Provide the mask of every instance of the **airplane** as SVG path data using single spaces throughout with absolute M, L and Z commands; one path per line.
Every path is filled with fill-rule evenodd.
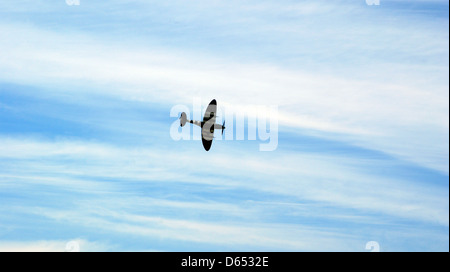
M 208 151 L 210 150 L 214 136 L 214 129 L 218 129 L 222 131 L 222 135 L 225 128 L 225 122 L 224 120 L 223 125 L 215 124 L 217 107 L 217 103 L 214 98 L 209 104 L 206 110 L 202 121 L 188 120 L 185 112 L 182 112 L 180 118 L 180 126 L 183 127 L 186 123 L 190 123 L 199 126 L 202 130 L 202 143 L 205 150 Z

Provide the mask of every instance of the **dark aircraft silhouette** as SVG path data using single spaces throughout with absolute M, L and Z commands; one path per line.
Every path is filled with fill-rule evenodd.
M 217 107 L 217 103 L 214 98 L 209 104 L 207 108 L 204 116 L 203 121 L 188 120 L 185 112 L 182 112 L 180 118 L 180 126 L 182 127 L 188 122 L 192 124 L 196 125 L 200 127 L 202 132 L 202 144 L 206 151 L 210 150 L 214 136 L 214 129 L 221 129 L 222 135 L 225 128 L 225 122 L 224 120 L 223 125 L 215 124 Z

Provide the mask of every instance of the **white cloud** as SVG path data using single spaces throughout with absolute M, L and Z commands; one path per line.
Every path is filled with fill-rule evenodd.
M 314 251 L 339 250 L 344 251 L 355 250 L 360 242 L 357 237 L 334 230 L 325 228 L 319 229 L 305 225 L 260 223 L 230 222 L 224 222 L 216 223 L 204 221 L 172 219 L 162 217 L 146 216 L 103 209 L 97 209 L 93 207 L 88 213 L 77 211 L 62 211 L 47 209 L 38 209 L 37 214 L 53 219 L 62 220 L 78 226 L 99 228 L 105 231 L 111 231 L 115 233 L 123 233 L 148 239 L 187 241 L 196 243 L 213 244 L 217 246 L 238 249 L 242 251 L 261 249 L 292 251 Z
M 289 154 L 271 154 L 267 158 L 241 154 L 241 160 L 236 160 L 232 150 L 218 157 L 204 157 L 208 154 L 192 156 L 180 151 L 172 153 L 157 149 L 134 149 L 113 147 L 108 145 L 66 141 L 60 142 L 47 142 L 15 140 L 4 138 L 0 138 L 7 145 L 0 146 L 0 158 L 9 158 L 11 153 L 16 158 L 15 167 L 4 169 L 1 175 L 3 182 L 2 186 L 16 186 L 8 180 L 19 180 L 26 183 L 39 183 L 82 191 L 89 189 L 93 191 L 105 189 L 119 192 L 126 183 L 104 184 L 95 180 L 108 178 L 150 182 L 194 183 L 229 188 L 238 188 L 290 196 L 298 200 L 314 201 L 340 207 L 372 212 L 377 212 L 392 216 L 428 222 L 434 224 L 448 226 L 448 194 L 442 193 L 441 188 L 433 184 L 413 184 L 409 181 L 366 174 L 363 169 L 383 162 L 376 159 L 360 160 L 356 158 L 344 158 L 331 155 Z M 207 158 L 211 167 L 199 168 Z M 59 163 L 61 156 L 66 159 Z
M 136 100 L 167 106 L 167 115 L 171 106 L 178 103 L 190 105 L 193 97 L 216 98 L 222 105 L 240 112 L 247 110 L 247 104 L 278 105 L 281 130 L 306 133 L 380 151 L 448 174 L 448 34 L 437 27 L 440 20 L 429 22 L 406 17 L 395 17 L 397 21 L 354 21 L 348 14 L 359 16 L 366 11 L 343 2 L 322 6 L 320 2 L 294 3 L 288 7 L 266 2 L 248 5 L 208 3 L 208 5 L 192 4 L 194 13 L 187 12 L 181 2 L 175 7 L 158 2 L 164 13 L 192 27 L 194 35 L 208 23 L 208 33 L 218 33 L 207 41 L 216 39 L 243 50 L 241 54 L 232 54 L 224 47 L 210 49 L 179 46 L 154 46 L 169 37 L 157 37 L 153 31 L 143 39 L 131 35 L 120 40 L 110 32 L 79 32 L 88 25 L 60 25 L 58 30 L 47 26 L 0 22 L 0 81 L 39 87 L 38 96 L 58 97 L 81 103 L 91 94 L 119 101 Z M 219 190 L 243 190 L 261 194 L 271 194 L 294 201 L 283 203 L 302 219 L 317 216 L 321 219 L 378 224 L 384 220 L 416 222 L 448 228 L 448 193 L 439 185 L 368 173 L 372 165 L 383 164 L 382 160 L 287 152 L 266 154 L 248 154 L 232 148 L 217 158 L 202 154 L 170 153 L 162 147 L 129 148 L 84 141 L 60 140 L 52 141 L 21 137 L 15 139 L 0 136 L 0 170 L 0 188 L 12 193 L 21 186 L 43 185 L 47 188 L 99 196 L 94 199 L 73 199 L 67 193 L 60 196 L 70 199 L 70 209 L 43 207 L 29 211 L 25 200 L 21 208 L 24 213 L 37 212 L 44 217 L 86 227 L 97 226 L 113 232 L 204 243 L 216 239 L 218 244 L 247 244 L 262 247 L 298 250 L 356 249 L 362 236 L 342 235 L 341 229 L 322 228 L 318 231 L 297 223 L 276 224 L 257 220 L 268 208 L 281 202 L 248 206 L 202 198 L 190 201 L 168 200 L 164 196 L 140 197 L 132 192 L 121 200 L 117 193 L 127 188 L 129 181 L 143 183 L 204 185 Z M 27 242 L 5 241 L 5 248 L 59 250 L 67 241 L 43 240 Z M 213 222 L 208 218 L 186 218 L 186 212 L 196 210 L 200 215 L 229 212 L 234 218 L 229 222 Z M 168 24 L 165 16 L 157 17 L 158 9 L 151 9 L 154 20 Z M 24 12 L 23 5 L 7 5 L 16 12 Z M 320 205 L 340 211 L 330 216 Z M 0 101 L 0 109 L 9 111 L 12 107 Z M 142 131 L 134 122 L 127 130 Z M 415 226 L 408 225 L 408 236 L 417 230 Z M 113 119 L 102 126 L 118 126 Z M 174 216 L 164 213 L 167 209 L 178 211 Z M 198 168 L 207 160 L 213 167 Z M 139 11 L 133 10 L 119 16 L 135 15 Z M 57 10 L 56 6 L 46 5 L 45 10 Z M 138 211 L 162 212 L 159 216 Z M 255 223 L 242 222 L 249 215 Z M 300 208 L 297 204 L 304 201 L 311 203 Z M 255 50 L 253 59 L 245 54 Z M 383 19 L 393 14 L 369 18 Z M 118 210 L 113 201 L 123 204 Z M 162 30 L 170 32 L 170 26 L 166 25 Z M 101 211 L 85 207 L 103 207 Z M 25 190 L 25 194 L 34 194 L 33 190 Z M 247 204 L 255 200 L 250 195 Z M 121 30 L 134 28 L 126 25 Z
M 448 115 L 448 87 L 445 83 L 446 67 L 437 68 L 437 77 L 429 81 L 423 82 L 421 73 L 431 74 L 430 66 L 416 67 L 418 72 L 403 64 L 388 64 L 398 70 L 389 69 L 389 76 L 381 70 L 377 72 L 378 76 L 369 79 L 349 74 L 336 76 L 331 74 L 282 68 L 276 64 L 244 63 L 225 59 L 220 56 L 208 56 L 176 49 L 147 48 L 119 43 L 108 44 L 104 41 L 77 33 L 67 34 L 45 31 L 35 27 L 1 24 L 1 52 L 9 52 L 0 56 L 1 61 L 0 70 L 4 81 L 57 88 L 59 92 L 70 92 L 74 99 L 94 90 L 105 95 L 171 105 L 178 103 L 190 103 L 193 97 L 214 97 L 226 106 L 233 105 L 235 110 L 241 110 L 250 104 L 279 106 L 280 125 L 301 129 L 320 131 L 320 137 L 333 137 L 369 148 L 380 150 L 391 155 L 448 173 Z M 373 69 L 384 69 L 389 66 L 377 64 L 366 73 L 373 73 Z
M 237 149 L 212 157 L 202 153 L 193 156 L 180 150 L 176 154 L 154 148 L 133 149 L 79 141 L 72 142 L 67 140 L 59 142 L 4 138 L 0 139 L 0 160 L 2 164 L 0 179 L 0 189 L 5 192 L 13 192 L 21 196 L 22 201 L 3 208 L 1 214 L 6 215 L 11 212 L 18 216 L 47 218 L 49 223 L 68 224 L 76 229 L 102 231 L 112 234 L 124 234 L 140 237 L 149 243 L 147 247 L 163 251 L 151 241 L 180 241 L 212 245 L 218 248 L 249 250 L 363 250 L 368 233 L 339 228 L 333 222 L 331 227 L 318 226 L 311 222 L 324 220 L 344 224 L 371 226 L 378 231 L 392 232 L 392 224 L 401 224 L 408 239 L 420 239 L 416 229 L 422 224 L 438 227 L 448 227 L 448 193 L 443 192 L 441 186 L 385 177 L 368 173 L 363 169 L 385 162 L 374 159 L 343 158 L 339 156 L 289 153 L 278 154 L 274 153 L 267 157 L 241 153 L 239 161 L 235 159 Z M 4 250 L 31 250 L 57 251 L 64 244 L 42 242 L 29 244 L 4 243 Z M 36 204 L 33 195 L 43 193 L 51 199 Z M 237 201 L 219 196 L 230 192 L 241 193 Z M 284 223 L 272 219 L 280 216 L 289 220 Z M 211 167 L 197 167 L 207 161 Z M 270 199 L 290 199 L 282 203 Z M 270 198 L 259 198 L 265 194 L 271 194 Z M 432 232 L 430 239 L 435 239 L 436 233 Z

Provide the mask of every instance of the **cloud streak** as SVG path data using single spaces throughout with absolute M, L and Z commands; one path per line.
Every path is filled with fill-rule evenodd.
M 404 12 L 406 3 L 394 1 L 381 10 L 351 1 L 255 2 L 163 2 L 136 1 L 129 3 L 115 1 L 107 3 L 84 3 L 76 10 L 64 4 L 21 5 L 1 3 L 0 42 L 0 230 L 10 234 L 0 244 L 0 249 L 59 251 L 64 242 L 75 237 L 95 250 L 194 250 L 363 250 L 366 241 L 377 240 L 385 250 L 448 250 L 448 17 L 435 7 L 423 12 L 424 1 Z M 213 153 L 199 152 L 200 142 L 174 142 L 169 138 L 170 108 L 176 104 L 191 105 L 193 97 L 216 98 L 225 110 L 237 113 L 249 112 L 249 105 L 277 105 L 279 110 L 279 148 L 274 152 L 264 153 L 251 149 L 252 141 L 217 141 Z M 100 241 L 110 241 L 112 236 L 116 247 Z M 435 2 L 438 8 L 449 3 Z
M 302 68 L 286 69 L 273 64 L 245 63 L 226 60 L 222 58 L 204 56 L 194 52 L 183 52 L 177 49 L 171 50 L 158 48 L 144 49 L 132 45 L 118 44 L 109 44 L 104 41 L 81 34 L 68 35 L 27 26 L 2 25 L 2 33 L 14 39 L 2 45 L 2 50 L 9 53 L 3 56 L 1 68 L 4 80 L 40 85 L 78 96 L 86 92 L 98 92 L 102 95 L 111 95 L 127 100 L 133 99 L 169 105 L 176 103 L 190 103 L 193 97 L 215 97 L 235 111 L 244 111 L 249 104 L 269 105 L 274 104 L 279 106 L 280 125 L 306 130 L 319 131 L 320 137 L 334 137 L 366 147 L 373 148 L 410 161 L 448 173 L 448 154 L 446 150 L 448 134 L 448 101 L 447 67 L 423 66 L 415 71 L 402 63 L 394 64 L 398 72 L 390 71 L 390 76 L 378 71 L 376 78 L 368 79 L 368 75 L 372 76 L 375 67 L 370 68 L 365 75 L 335 76 L 327 73 L 309 72 Z M 422 82 L 423 73 L 442 75 L 430 81 Z M 385 64 L 376 64 L 377 70 L 384 69 Z M 427 53 L 433 55 L 446 53 L 439 51 Z M 75 87 L 66 88 L 68 81 Z M 430 43 L 429 48 L 439 48 Z
M 355 158 L 343 159 L 330 155 L 296 154 L 270 154 L 271 160 L 245 155 L 242 161 L 233 162 L 232 150 L 219 157 L 208 158 L 211 167 L 197 168 L 205 159 L 204 155 L 193 158 L 185 152 L 174 154 L 164 154 L 163 150 L 153 149 L 138 149 L 120 148 L 99 144 L 66 141 L 60 142 L 47 142 L 15 140 L 3 138 L 2 155 L 2 160 L 14 158 L 14 164 L 21 167 L 10 170 L 5 167 L 2 175 L 3 179 L 23 179 L 29 182 L 45 183 L 57 186 L 67 186 L 57 181 L 67 180 L 68 184 L 73 184 L 86 189 L 92 179 L 97 188 L 110 186 L 94 180 L 103 179 L 123 180 L 156 183 L 167 182 L 178 183 L 183 182 L 233 189 L 242 189 L 272 193 L 294 197 L 297 201 L 306 200 L 327 203 L 331 205 L 384 213 L 396 216 L 427 221 L 448 226 L 448 210 L 445 205 L 448 195 L 440 192 L 440 185 L 432 184 L 412 184 L 406 180 L 388 178 L 368 175 L 359 169 L 382 162 L 374 159 L 362 162 Z M 120 191 L 128 182 L 120 182 L 115 190 Z M 419 192 L 421 202 L 416 204 L 416 199 Z M 38 175 L 42 179 L 34 179 L 31 175 Z M 177 169 L 177 173 L 173 173 L 172 169 Z M 328 169 L 325 173 L 319 169 Z M 23 177 L 16 175 L 21 172 Z

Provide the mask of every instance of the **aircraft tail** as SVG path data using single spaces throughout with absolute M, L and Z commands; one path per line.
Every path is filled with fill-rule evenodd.
M 186 124 L 187 120 L 187 117 L 185 112 L 182 112 L 180 118 L 179 117 L 180 121 L 180 126 L 182 127 Z

